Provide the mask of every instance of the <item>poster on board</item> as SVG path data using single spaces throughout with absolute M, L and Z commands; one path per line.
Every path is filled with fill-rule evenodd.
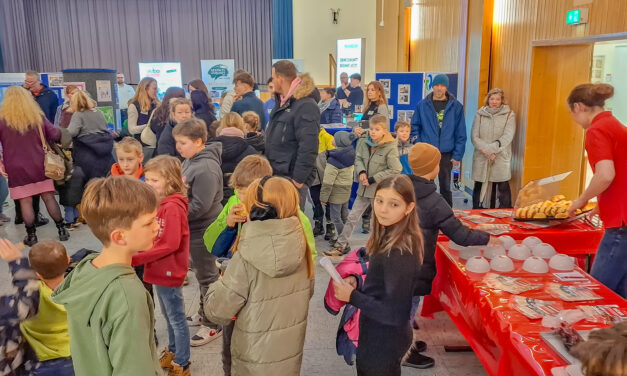
M 277 62 L 281 60 L 287 60 L 292 62 L 295 66 L 298 73 L 302 73 L 305 72 L 305 64 L 304 59 L 272 59 L 272 63 L 273 65 Z
M 157 81 L 158 87 L 158 97 L 161 98 L 169 87 L 182 87 L 182 79 L 181 62 L 139 62 L 139 78 L 149 77 L 153 78 Z
M 410 95 L 411 89 L 409 84 L 399 84 L 398 87 L 398 104 L 410 104 Z
M 96 80 L 97 96 L 97 101 L 100 102 L 111 102 L 112 100 L 111 87 L 111 82 L 108 80 Z
M 115 131 L 114 110 L 112 106 L 103 106 L 101 107 L 96 107 L 104 116 L 110 131 Z
M 48 86 L 51 87 L 63 87 L 63 74 L 54 74 L 50 73 L 49 75 L 48 73 Z
M 390 99 L 391 87 L 391 80 L 389 79 L 380 79 L 379 81 L 382 85 L 384 89 L 385 95 L 387 99 Z
M 235 67 L 235 63 L 233 59 L 224 59 L 220 60 L 201 60 L 201 78 L 206 85 L 212 96 L 212 101 L 218 101 L 223 91 L 232 89 L 234 87 L 233 82 Z
M 365 38 L 355 38 L 353 39 L 345 39 L 337 40 L 337 49 L 336 53 L 337 61 L 337 82 L 340 83 L 340 75 L 346 72 L 349 76 L 355 73 L 361 74 L 363 80 L 364 72 L 364 64 L 363 64 L 365 57 L 364 52 L 365 42 Z

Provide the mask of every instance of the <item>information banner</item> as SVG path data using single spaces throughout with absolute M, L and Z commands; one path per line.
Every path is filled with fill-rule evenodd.
M 158 95 L 161 99 L 168 87 L 182 87 L 182 81 L 181 62 L 141 62 L 139 65 L 139 72 L 140 78 L 149 77 L 154 78 L 158 84 Z
M 342 73 L 347 73 L 349 76 L 355 73 L 359 73 L 363 79 L 364 73 L 364 56 L 365 38 L 355 38 L 353 39 L 345 39 L 337 40 L 337 49 L 336 53 L 337 61 L 337 82 L 339 86 L 341 72 Z
M 219 99 L 223 91 L 232 89 L 234 86 L 233 82 L 235 67 L 235 61 L 232 59 L 225 59 L 221 60 L 201 60 L 201 77 L 212 96 L 212 100 L 215 102 Z

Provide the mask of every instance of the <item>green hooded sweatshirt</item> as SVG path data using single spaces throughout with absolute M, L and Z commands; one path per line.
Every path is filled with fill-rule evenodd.
M 79 375 L 101 376 L 110 375 L 149 376 L 162 375 L 154 338 L 154 316 L 152 299 L 136 275 L 132 267 L 118 264 L 97 268 L 91 262 L 98 254 L 86 256 L 52 294 L 53 301 L 64 306 L 67 312 L 70 346 L 75 373 Z

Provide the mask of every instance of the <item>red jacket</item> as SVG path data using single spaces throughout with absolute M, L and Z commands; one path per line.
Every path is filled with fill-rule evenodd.
M 189 249 L 190 233 L 188 225 L 188 199 L 180 194 L 173 194 L 162 200 L 156 217 L 160 225 L 159 232 L 152 248 L 133 256 L 132 262 L 133 266 L 144 264 L 145 268 L 143 280 L 148 283 L 168 287 L 182 287 L 189 265 Z

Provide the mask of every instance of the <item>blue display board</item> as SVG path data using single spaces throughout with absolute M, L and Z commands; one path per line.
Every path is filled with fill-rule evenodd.
M 376 80 L 382 83 L 385 90 L 391 116 L 390 123 L 391 130 L 393 130 L 395 123 L 399 120 L 405 120 L 410 121 L 417 104 L 423 98 L 423 73 L 411 73 L 376 73 Z

